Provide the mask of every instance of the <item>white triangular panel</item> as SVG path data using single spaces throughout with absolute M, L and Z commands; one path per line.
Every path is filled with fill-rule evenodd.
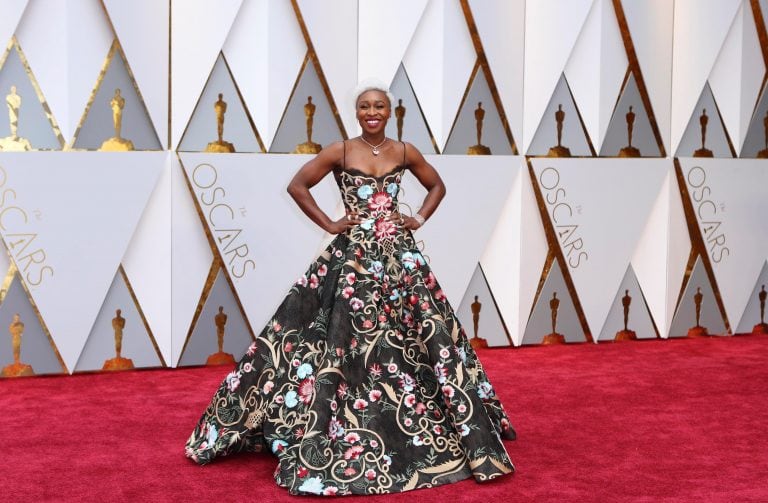
M 697 292 L 701 293 L 699 320 L 698 326 L 706 328 L 709 335 L 727 335 L 725 325 L 715 297 L 714 291 L 703 263 L 701 257 L 697 257 L 683 290 L 670 327 L 669 337 L 685 337 L 691 328 L 696 326 L 696 298 Z
M 620 286 L 617 291 L 604 325 L 599 335 L 593 334 L 594 340 L 605 341 L 613 341 L 620 330 L 624 330 L 624 303 L 627 302 L 627 329 L 635 332 L 636 339 L 651 339 L 656 338 L 656 332 L 652 318 L 645 301 L 644 293 L 630 264 Z
M 358 82 L 357 60 L 358 24 L 357 0 L 328 0 L 321 2 L 310 0 L 297 0 L 300 11 L 328 85 L 346 130 L 351 137 L 357 129 L 354 100 L 350 92 Z
M 597 145 L 601 145 L 618 97 L 628 64 L 626 54 L 613 7 L 609 0 L 595 0 L 580 33 L 564 71 L 588 134 Z
M 171 12 L 171 92 L 173 97 L 171 146 L 175 147 L 178 143 L 208 76 L 222 47 L 243 0 L 226 0 L 215 2 L 203 0 L 189 0 L 175 4 Z
M 85 109 L 98 76 L 115 36 L 100 2 L 63 2 L 55 0 L 41 0 L 29 3 L 17 28 L 17 37 L 49 105 L 66 141 L 70 140 Z
M 29 0 L 0 0 L 0 11 L 2 15 L 0 18 L 0 47 L 5 47 L 14 34 L 24 11 L 28 4 Z
M 522 152 L 526 152 L 542 119 L 548 104 L 563 71 L 592 4 L 592 0 L 577 0 L 564 3 L 558 0 L 544 0 L 526 3 L 525 18 L 525 58 L 524 87 L 525 105 L 524 110 Z
M 736 323 L 740 318 L 749 299 L 750 291 L 749 285 L 757 278 L 768 254 L 768 221 L 765 217 L 768 207 L 765 197 L 765 188 L 768 184 L 768 175 L 764 160 L 742 159 L 735 160 L 693 159 L 684 158 L 680 162 L 709 259 L 712 266 L 728 319 L 732 323 Z
M 172 361 L 172 303 L 172 273 L 173 269 L 172 254 L 172 212 L 178 211 L 183 206 L 181 202 L 172 205 L 173 160 L 175 156 L 167 151 L 162 172 L 141 217 L 122 260 L 123 267 L 156 342 L 166 362 Z M 183 252 L 189 253 L 190 249 Z
M 386 8 L 382 8 L 385 4 L 378 2 L 358 2 L 358 32 L 357 36 L 358 54 L 358 80 L 376 78 L 386 83 L 392 82 L 427 5 L 428 0 L 391 0 L 386 3 Z
M 171 271 L 172 311 L 171 344 L 172 354 L 171 358 L 166 357 L 166 362 L 173 366 L 177 364 L 203 290 L 213 259 L 213 255 L 206 234 L 204 225 L 196 211 L 194 195 L 189 190 L 184 172 L 177 156 L 173 154 L 170 159 L 171 180 L 170 185 L 172 210 L 171 241 L 172 266 Z M 126 257 L 126 270 L 132 275 L 135 269 L 131 264 L 130 252 Z
M 631 265 L 638 282 L 645 296 L 645 303 L 661 334 L 665 337 L 674 312 L 674 306 L 683 276 L 690 246 L 686 224 L 682 209 L 674 168 L 671 161 L 667 161 L 667 173 L 631 259 Z M 669 285 L 675 285 L 678 290 L 674 292 Z M 671 275 L 675 280 L 671 283 L 667 280 Z
M 597 334 L 602 327 L 614 296 L 635 250 L 642 231 L 651 214 L 668 170 L 668 160 L 630 159 L 615 160 L 573 159 L 533 159 L 532 163 L 552 223 L 592 333 Z
M 444 147 L 474 65 L 477 57 L 466 23 L 464 15 L 458 2 L 429 2 L 403 59 L 403 63 L 410 78 L 412 85 L 434 137 L 441 151 Z
M 26 284 L 68 368 L 73 368 L 132 235 L 162 170 L 166 152 L 106 153 L 85 153 L 27 152 L 20 154 L 8 153 L 4 155 L 3 167 L 7 174 L 7 185 L 16 191 L 18 207 L 29 211 L 29 218 L 4 227 L 2 236 L 20 270 Z
M 706 83 L 701 93 L 685 131 L 679 142 L 674 156 L 678 157 L 693 156 L 698 149 L 705 148 L 710 151 L 715 158 L 734 158 L 728 133 L 722 120 L 719 110 L 710 86 Z M 706 121 L 706 130 L 702 130 L 702 120 Z M 703 118 L 706 113 L 706 120 Z
M 295 155 L 231 154 L 227 155 L 184 153 L 181 157 L 183 165 L 237 293 L 252 327 L 257 331 L 270 317 L 297 277 L 304 272 L 315 258 L 315 244 L 323 238 L 323 230 L 305 216 L 284 189 L 296 171 L 310 156 Z M 338 190 L 332 177 L 328 177 L 312 191 L 321 209 L 331 212 L 339 198 Z M 212 190 L 223 189 L 226 195 L 216 197 L 216 203 L 224 205 L 215 207 L 211 203 Z M 264 219 L 257 216 L 280 213 L 281 219 Z
M 583 342 L 587 339 L 583 330 L 574 304 L 574 300 L 571 296 L 558 261 L 554 260 L 550 267 L 535 303 L 531 310 L 524 332 L 521 336 L 520 345 L 541 344 L 547 334 L 556 333 L 564 336 L 565 342 Z
M 710 75 L 709 83 L 723 119 L 737 152 L 741 150 L 765 73 L 765 68 L 752 12 L 749 4 L 745 2 L 739 8 Z
M 478 264 L 473 275 L 463 298 L 455 309 L 457 317 L 466 332 L 467 337 L 471 339 L 475 336 L 472 306 L 476 301 L 480 303 L 480 309 L 478 323 L 477 337 L 485 339 L 489 347 L 510 346 L 510 340 L 504 326 L 504 322 L 497 308 L 493 295 L 490 290 L 481 266 Z
M 266 0 L 251 0 L 243 4 L 223 46 L 223 52 L 253 120 L 265 145 L 270 145 L 308 50 L 292 6 L 289 1 L 273 2 Z
M 155 0 L 136 0 L 129 2 L 118 0 L 105 0 L 104 5 L 123 49 L 152 121 L 162 144 L 166 144 L 168 121 L 168 86 L 169 70 L 168 66 L 170 2 L 159 2 Z
M 674 25 L 672 93 L 671 136 L 671 152 L 676 151 L 698 99 L 696 92 L 691 91 L 703 88 L 709 76 L 742 0 L 712 0 L 704 7 L 700 0 L 675 0 L 674 5 Z
M 493 76 L 514 140 L 519 143 L 522 139 L 523 109 L 523 88 L 525 29 L 525 0 L 470 0 L 469 5 Z
M 447 156 L 427 155 L 427 159 L 439 172 L 447 188 L 447 194 L 436 212 L 423 227 L 415 233 L 416 241 L 423 241 L 424 251 L 437 278 L 452 305 L 457 306 L 463 297 L 470 280 L 492 234 L 519 170 L 513 168 L 522 162 L 519 156 Z M 426 192 L 417 179 L 409 174 L 403 178 L 401 201 L 406 203 L 415 211 L 420 207 Z M 473 168 L 469 171 L 466 164 L 472 159 Z
M 637 58 L 650 99 L 654 114 L 665 148 L 669 151 L 670 131 L 670 119 L 672 68 L 672 44 L 674 3 L 667 0 L 645 0 L 641 2 L 630 0 L 623 0 L 622 4 Z
M 749 333 L 753 332 L 754 327 L 760 323 L 766 323 L 768 319 L 766 311 L 768 308 L 763 302 L 761 314 L 761 302 L 760 297 L 768 286 L 768 261 L 763 264 L 760 274 L 756 279 L 751 293 L 748 298 L 748 302 L 743 313 L 737 327 L 733 331 L 737 334 Z
M 481 265 L 486 274 L 487 282 L 515 345 L 520 345 L 535 295 L 541 271 L 545 261 L 548 247 L 543 227 L 540 220 L 533 190 L 526 163 L 522 162 L 510 166 L 516 173 L 511 191 L 499 215 L 495 228 L 481 257 Z

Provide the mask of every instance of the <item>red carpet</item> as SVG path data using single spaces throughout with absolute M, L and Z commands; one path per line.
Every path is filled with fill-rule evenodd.
M 487 350 L 479 354 L 518 431 L 519 440 L 506 444 L 519 472 L 481 486 L 470 480 L 434 489 L 382 497 L 347 497 L 344 501 L 487 501 L 768 501 L 768 337 L 743 336 L 739 337 Z M 299 501 L 273 483 L 274 458 L 266 454 L 226 458 L 201 468 L 183 457 L 183 444 L 226 369 L 198 368 L 0 380 L 0 409 L 2 501 Z

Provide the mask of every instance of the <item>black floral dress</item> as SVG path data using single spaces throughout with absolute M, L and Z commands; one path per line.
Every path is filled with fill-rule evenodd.
M 274 480 L 294 494 L 333 495 L 391 493 L 454 482 L 472 476 L 479 482 L 515 471 L 500 438 L 514 439 L 514 430 L 450 305 L 409 231 L 384 218 L 396 208 L 404 164 L 384 176 L 376 178 L 352 168 L 340 168 L 334 172 L 347 210 L 358 213 L 363 223 L 336 237 L 305 274 L 299 277 L 273 317 L 232 372 L 227 375 L 186 444 L 186 455 L 201 464 L 230 453 L 267 449 L 279 458 Z

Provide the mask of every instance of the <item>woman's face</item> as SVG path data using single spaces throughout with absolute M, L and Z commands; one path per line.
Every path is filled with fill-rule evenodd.
M 370 90 L 361 94 L 357 100 L 357 108 L 356 113 L 358 121 L 364 132 L 370 135 L 374 135 L 383 132 L 391 113 L 391 107 L 387 96 L 384 92 L 377 90 Z

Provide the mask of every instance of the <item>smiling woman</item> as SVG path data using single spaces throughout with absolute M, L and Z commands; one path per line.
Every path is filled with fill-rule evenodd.
M 237 367 L 226 377 L 187 442 L 186 455 L 201 464 L 230 453 L 270 449 L 280 461 L 274 479 L 293 494 L 379 494 L 436 486 L 471 477 L 483 482 L 515 470 L 501 441 L 516 435 L 463 329 L 412 235 L 437 208 L 446 191 L 438 173 L 412 145 L 388 139 L 384 131 L 391 114 L 392 97 L 384 86 L 366 84 L 356 91 L 356 115 L 363 132 L 359 137 L 329 145 L 297 171 L 287 190 L 308 217 L 336 238 L 299 279 Z M 346 215 L 335 221 L 319 208 L 309 189 L 330 173 L 337 179 Z M 401 181 L 408 171 L 428 190 L 422 206 L 414 216 L 402 215 L 397 208 Z

